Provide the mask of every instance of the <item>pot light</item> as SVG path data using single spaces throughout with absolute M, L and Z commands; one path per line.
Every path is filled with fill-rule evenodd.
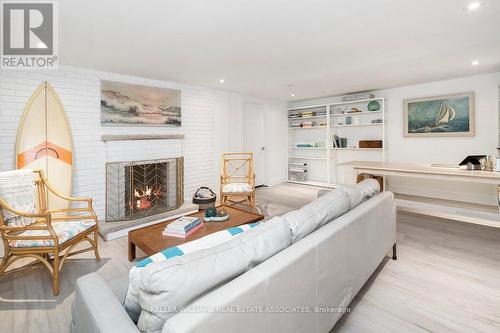
M 225 81 L 224 79 L 220 79 L 219 81 L 222 85 Z
M 290 94 L 291 97 L 295 97 L 295 94 L 293 93 Z
M 475 66 L 479 65 L 479 61 L 478 60 L 474 60 L 474 62 L 473 60 L 471 64 L 474 66 Z
M 472 1 L 472 3 L 471 1 L 467 7 L 467 10 L 470 11 L 474 11 L 480 8 L 481 4 L 481 2 L 477 1 Z

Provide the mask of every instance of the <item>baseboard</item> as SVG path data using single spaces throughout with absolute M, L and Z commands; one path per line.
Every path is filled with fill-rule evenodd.
M 271 180 L 268 181 L 268 186 L 272 186 L 280 184 L 287 182 L 287 181 L 286 177 L 278 177 L 280 178 L 275 178 Z

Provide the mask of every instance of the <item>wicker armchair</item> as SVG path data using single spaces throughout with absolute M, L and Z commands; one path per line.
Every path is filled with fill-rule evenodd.
M 226 153 L 222 155 L 222 171 L 220 189 L 221 205 L 224 205 L 248 202 L 251 207 L 255 207 L 255 176 L 253 168 L 253 153 Z
M 94 251 L 96 260 L 100 261 L 98 250 L 98 221 L 92 206 L 92 198 L 77 198 L 67 197 L 57 192 L 47 181 L 41 170 L 35 170 L 37 177 L 35 182 L 36 192 L 36 213 L 25 212 L 14 209 L 2 198 L 0 198 L 0 232 L 4 245 L 4 256 L 0 264 L 0 276 L 41 263 L 46 266 L 53 278 L 53 292 L 56 297 L 59 293 L 59 278 L 61 269 L 67 257 L 89 251 Z M 48 210 L 48 195 L 53 195 L 67 201 L 69 207 L 71 203 L 79 203 L 82 207 Z M 31 218 L 32 223 L 21 226 L 7 223 L 5 216 L 5 210 L 18 217 Z M 6 271 L 9 266 L 21 258 L 30 258 L 35 259 L 32 263 L 19 268 Z M 75 251 L 71 251 L 78 244 L 85 241 L 90 243 L 90 247 Z

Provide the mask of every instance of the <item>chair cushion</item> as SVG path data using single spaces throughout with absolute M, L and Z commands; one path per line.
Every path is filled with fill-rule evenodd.
M 58 243 L 62 244 L 72 239 L 78 235 L 94 226 L 96 222 L 93 220 L 80 220 L 76 221 L 61 221 L 52 223 L 53 228 L 58 237 Z M 9 246 L 17 248 L 26 247 L 50 247 L 55 245 L 52 239 L 48 239 L 46 240 L 13 240 L 9 241 Z M 17 235 L 20 236 L 50 236 L 49 230 L 27 230 Z
M 250 192 L 254 191 L 251 185 L 247 183 L 228 183 L 223 186 L 222 191 L 222 192 L 227 193 L 235 193 Z
M 31 169 L 21 169 L 4 172 L 0 172 L 0 197 L 4 200 L 13 208 L 20 211 L 28 213 L 35 213 L 36 211 L 35 205 L 36 199 L 35 174 Z M 35 222 L 35 219 L 19 216 L 14 214 L 5 209 L 2 209 L 6 224 L 10 226 L 21 226 L 28 225 Z

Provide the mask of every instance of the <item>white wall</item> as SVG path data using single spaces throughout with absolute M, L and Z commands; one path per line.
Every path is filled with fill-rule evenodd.
M 252 103 L 264 105 L 265 113 L 265 137 L 268 166 L 267 175 L 267 185 L 272 186 L 286 181 L 287 169 L 286 171 L 287 141 L 286 116 L 286 106 L 282 101 L 269 100 L 265 100 L 243 95 L 231 93 L 229 97 L 231 113 L 230 111 L 229 146 L 229 150 L 234 151 L 244 151 L 243 139 L 244 123 L 244 107 L 245 103 Z
M 100 219 L 104 221 L 105 167 L 106 161 L 113 160 L 120 156 L 137 156 L 141 159 L 168 157 L 178 154 L 180 148 L 185 159 L 185 199 L 189 200 L 196 188 L 203 185 L 218 189 L 220 156 L 222 152 L 241 149 L 242 135 L 240 118 L 242 103 L 248 100 L 253 100 L 266 105 L 269 113 L 266 117 L 271 121 L 284 117 L 286 106 L 285 102 L 254 98 L 224 91 L 90 70 L 61 66 L 60 70 L 39 72 L 31 71 L 0 71 L 0 171 L 13 169 L 15 165 L 14 159 L 16 134 L 22 112 L 33 92 L 44 81 L 48 81 L 58 94 L 67 113 L 74 139 L 74 195 L 93 197 L 96 211 Z M 179 89 L 182 89 L 182 128 L 155 127 L 100 127 L 100 79 Z M 101 140 L 102 134 L 164 134 L 166 133 L 182 133 L 186 136 L 181 145 L 166 141 L 118 142 L 105 144 Z M 274 158 L 281 155 L 281 146 L 272 144 L 270 154 L 269 173 L 273 179 L 285 180 L 285 158 Z M 285 139 L 285 133 L 273 133 L 268 136 L 277 142 Z
M 500 73 L 493 73 L 485 75 L 466 77 L 456 79 L 375 91 L 375 96 L 386 98 L 386 160 L 397 162 L 457 164 L 467 155 L 477 153 L 496 154 L 498 135 L 498 126 Z M 476 101 L 476 137 L 449 137 L 403 138 L 403 100 L 411 98 L 441 95 L 465 92 L 475 91 Z M 476 185 L 448 182 L 438 184 L 422 179 L 415 180 L 391 178 L 389 183 L 390 189 L 399 192 L 434 196 L 447 199 L 462 200 L 487 204 L 496 204 L 495 197 L 495 187 L 486 185 Z M 338 101 L 338 96 L 291 103 L 292 107 L 326 103 Z

